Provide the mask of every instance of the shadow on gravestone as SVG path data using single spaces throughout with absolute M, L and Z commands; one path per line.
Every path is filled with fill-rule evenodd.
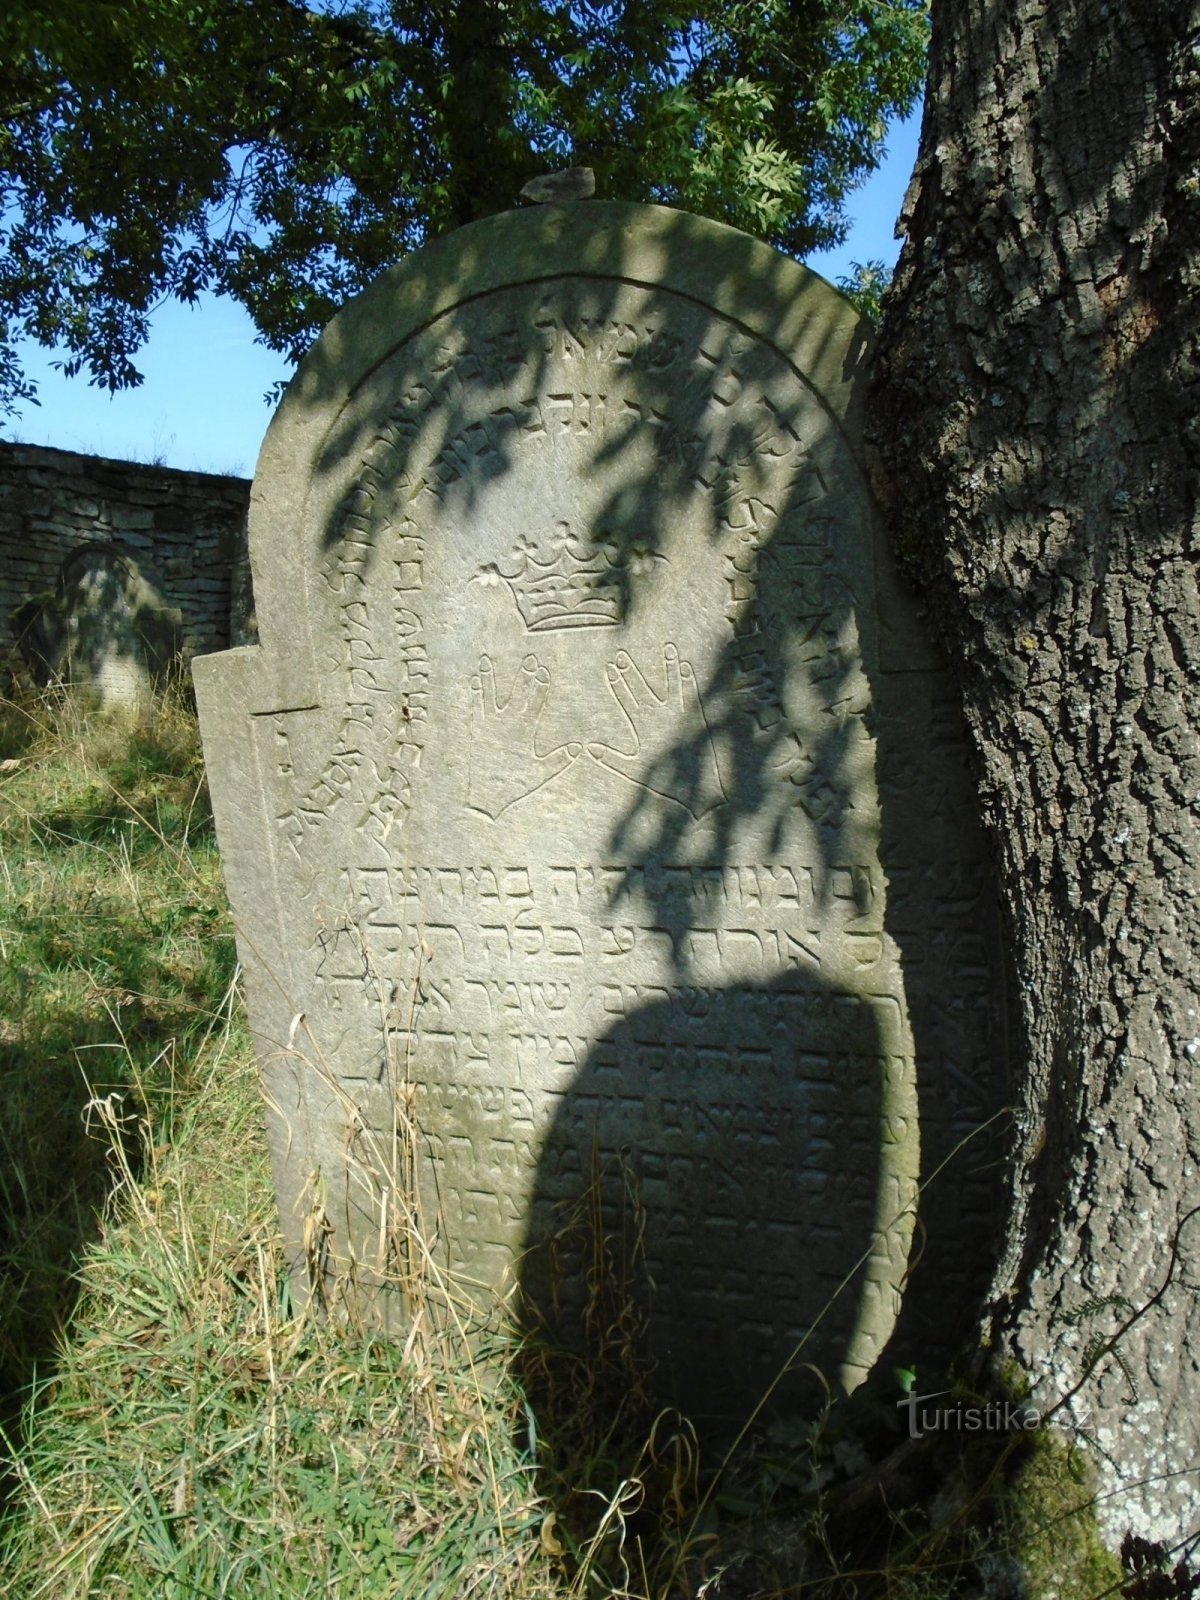
M 995 1174 L 973 1157 L 956 1165 L 951 1203 L 927 1205 L 921 1269 L 906 1282 L 919 1183 L 1002 1104 L 1004 1056 L 997 929 L 949 694 L 889 566 L 855 452 L 865 333 L 849 306 L 813 275 L 732 230 L 656 208 L 598 203 L 495 218 L 442 239 L 393 270 L 338 316 L 301 367 L 267 436 L 251 499 L 250 555 L 262 644 L 194 663 L 214 807 L 270 1112 L 269 1136 L 285 1237 L 299 1293 L 351 1294 L 387 1327 L 404 1317 L 394 1286 L 396 1177 L 385 1161 L 400 1096 L 421 1127 L 420 1175 L 442 1264 L 486 1307 L 523 1270 L 526 1302 L 551 1325 L 558 1319 L 543 1247 L 596 1151 L 629 1152 L 658 1302 L 646 1308 L 664 1391 L 725 1420 L 750 1407 L 843 1276 L 852 1280 L 805 1353 L 832 1377 L 859 1380 L 908 1320 L 949 1345 L 965 1330 L 986 1269 Z
M 768 1416 L 793 1413 L 817 1392 L 808 1364 L 838 1354 L 827 1381 L 854 1385 L 874 1355 L 874 1318 L 892 1314 L 844 1281 L 857 1262 L 864 1268 L 907 1198 L 895 1180 L 885 1183 L 879 1147 L 885 1094 L 902 1088 L 898 1074 L 888 1083 L 886 1058 L 901 1051 L 897 1012 L 866 997 L 828 990 L 815 975 L 796 972 L 767 985 L 685 986 L 622 1019 L 595 1044 L 564 1098 L 543 1148 L 530 1213 L 521 1280 L 536 1342 L 526 1370 L 543 1435 L 562 1398 L 538 1388 L 579 1381 L 571 1355 L 581 1356 L 590 1378 L 643 1388 L 648 1422 L 661 1406 L 679 1409 L 707 1441 L 730 1439 L 761 1397 Z M 604 1402 L 628 1413 L 630 1394 L 617 1391 Z M 569 1354 L 559 1369 L 545 1342 Z
M 29 597 L 13 610 L 11 617 L 13 634 L 19 656 L 35 686 L 44 689 L 62 681 L 65 666 L 66 638 L 65 618 L 57 604 L 55 590 L 49 590 Z
M 655 927 L 675 956 L 661 988 L 609 987 L 614 1024 L 592 1047 L 562 1097 L 542 1146 L 520 1273 L 531 1341 L 520 1368 L 550 1460 L 567 1460 L 580 1438 L 580 1407 L 591 1409 L 586 1436 L 618 1454 L 614 1482 L 648 1466 L 642 1451 L 660 1408 L 679 1409 L 695 1427 L 709 1466 L 760 1404 L 756 1423 L 819 1411 L 829 1389 L 853 1388 L 874 1370 L 918 1363 L 927 1372 L 957 1353 L 987 1286 L 1002 1197 L 1006 1024 L 999 932 L 982 838 L 970 824 L 973 794 L 958 711 L 948 684 L 928 657 L 872 673 L 869 725 L 873 737 L 881 877 L 870 859 L 829 870 L 822 904 L 810 868 L 770 866 L 645 867 L 655 852 L 644 832 L 636 853 L 642 862 L 607 899 L 613 920 Z M 783 878 L 795 914 L 798 883 L 809 882 L 790 970 L 761 985 L 723 983 L 719 960 L 697 975 L 693 958 L 721 901 L 768 908 Z M 886 1141 L 913 1119 L 921 1128 L 919 1239 L 903 1275 L 896 1276 L 896 1240 L 915 1195 L 902 1164 L 889 1161 Z M 666 859 L 681 855 L 678 813 L 660 802 L 644 789 L 617 822 L 607 854 L 617 856 L 647 810 L 657 811 Z M 734 785 L 750 808 L 767 802 L 756 752 L 732 742 Z M 872 953 L 886 943 L 897 955 L 912 1043 Z M 823 984 L 820 971 L 848 971 L 837 944 L 850 945 L 849 971 L 869 974 L 866 986 Z M 679 773 L 696 769 L 697 753 L 680 740 L 671 751 Z M 829 862 L 848 859 L 827 838 Z M 722 726 L 710 713 L 705 738 Z M 637 876 L 641 905 L 626 887 Z M 704 703 L 721 703 L 715 682 Z
M 131 555 L 109 542 L 91 542 L 72 551 L 62 563 L 53 594 L 28 601 L 13 614 L 18 647 L 38 687 L 67 682 L 82 691 L 99 711 L 146 709 L 180 655 L 183 642 L 182 613 L 168 601 Z

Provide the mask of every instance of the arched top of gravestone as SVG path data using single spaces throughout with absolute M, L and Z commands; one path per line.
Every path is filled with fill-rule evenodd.
M 438 238 L 381 276 L 334 318 L 299 366 L 267 433 L 256 468 L 249 518 L 250 561 L 262 640 L 287 642 L 287 663 L 279 662 L 269 691 L 255 695 L 264 710 L 312 704 L 319 698 L 309 613 L 310 587 L 322 553 L 338 537 L 333 524 L 345 492 L 344 463 L 366 458 L 378 420 L 377 403 L 355 401 L 400 347 L 461 307 L 503 290 L 528 290 L 574 277 L 599 287 L 629 285 L 690 301 L 775 351 L 819 404 L 853 455 L 858 455 L 861 374 L 869 349 L 868 329 L 851 304 L 820 277 L 769 247 L 725 225 L 665 207 L 592 201 L 585 206 L 544 206 L 497 215 Z

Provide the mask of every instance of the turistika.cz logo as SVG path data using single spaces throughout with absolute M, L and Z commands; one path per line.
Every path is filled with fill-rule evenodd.
M 910 1393 L 897 1403 L 897 1407 L 908 1409 L 909 1438 L 917 1439 L 934 1432 L 1003 1433 L 1032 1431 L 1040 1425 L 1041 1417 L 1036 1408 L 1019 1402 L 997 1401 L 982 1403 L 958 1400 L 951 1404 L 939 1406 L 932 1404 L 953 1392 L 948 1390 L 921 1395 Z

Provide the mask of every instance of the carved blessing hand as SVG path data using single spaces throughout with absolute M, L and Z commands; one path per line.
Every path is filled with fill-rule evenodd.
M 478 673 L 469 679 L 472 693 L 472 735 L 468 787 L 468 805 L 495 820 L 512 805 L 543 787 L 581 755 L 582 744 L 572 742 L 540 755 L 536 748 L 536 726 L 547 699 L 550 683 L 550 671 L 531 653 L 523 659 L 505 703 L 499 701 L 493 665 L 488 655 L 480 658 Z
M 692 666 L 680 660 L 675 644 L 666 643 L 663 653 L 665 691 L 660 695 L 625 650 L 606 669 L 606 680 L 629 725 L 631 749 L 619 750 L 595 741 L 587 745 L 591 758 L 631 782 L 683 805 L 697 820 L 727 800 Z

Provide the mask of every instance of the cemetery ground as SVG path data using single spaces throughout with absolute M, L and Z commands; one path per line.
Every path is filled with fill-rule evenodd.
M 702 1455 L 684 1419 L 652 1411 L 652 1376 L 638 1364 L 636 1308 L 620 1273 L 621 1241 L 593 1238 L 593 1356 L 566 1358 L 496 1322 L 471 1336 L 415 1227 L 402 1250 L 412 1329 L 403 1344 L 377 1340 L 335 1304 L 324 1317 L 295 1313 L 282 1263 L 254 1063 L 238 995 L 233 947 L 193 712 L 178 686 L 143 720 L 91 719 L 65 694 L 6 703 L 0 728 L 1 941 L 0 1000 L 0 1375 L 5 1395 L 3 1589 L 19 1596 L 551 1596 L 870 1597 L 1181 1595 L 1193 1592 L 1143 1554 L 1167 1587 L 1138 1587 L 1092 1539 L 1086 1461 L 1040 1433 L 905 1440 L 893 1387 L 760 1433 L 752 1420 L 729 1457 Z M 421 1131 L 407 1123 L 396 1130 L 402 1156 Z

